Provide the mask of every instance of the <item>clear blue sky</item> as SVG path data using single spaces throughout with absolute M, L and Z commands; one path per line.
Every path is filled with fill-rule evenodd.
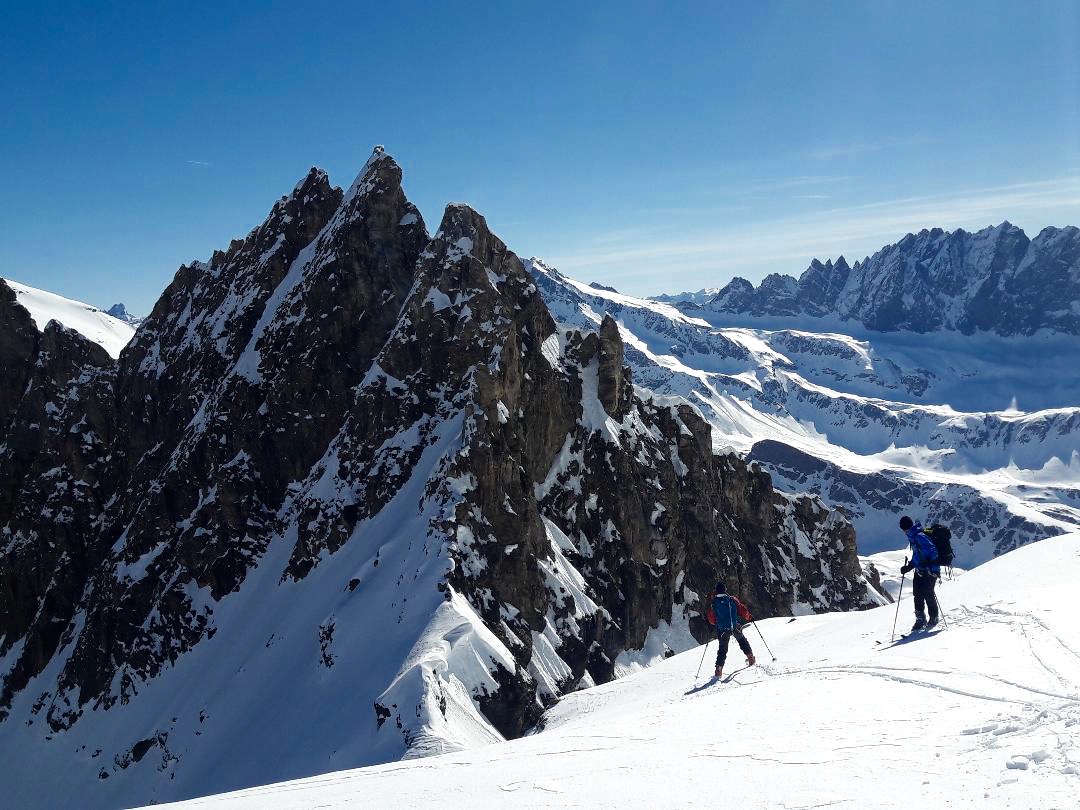
M 772 271 L 799 273 L 813 256 L 857 258 L 920 227 L 982 227 L 1008 218 L 1033 234 L 1046 225 L 1080 224 L 1080 2 L 634 3 L 353 3 L 311 12 L 304 3 L 7 4 L 0 36 L 0 178 L 0 274 L 102 306 L 120 300 L 145 313 L 182 262 L 206 256 L 256 225 L 312 164 L 325 167 L 338 185 L 348 186 L 375 144 L 384 144 L 405 169 L 406 189 L 434 230 L 446 201 L 468 200 L 518 254 L 543 256 L 568 273 L 638 294 L 721 285 L 738 273 L 755 280 Z

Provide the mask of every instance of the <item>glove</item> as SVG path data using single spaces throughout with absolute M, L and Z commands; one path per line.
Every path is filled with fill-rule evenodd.
M 916 567 L 911 563 L 907 563 L 900 568 L 901 575 L 905 575 Z

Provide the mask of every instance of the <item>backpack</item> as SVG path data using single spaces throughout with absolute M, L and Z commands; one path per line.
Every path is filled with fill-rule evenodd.
M 933 543 L 938 553 L 938 558 L 936 562 L 939 566 L 952 568 L 955 555 L 951 542 L 951 532 L 949 528 L 935 522 L 922 530 Z
M 737 618 L 747 622 L 753 621 L 751 615 L 745 605 L 735 597 L 728 594 L 724 596 L 735 604 Z M 711 626 L 717 627 L 717 617 L 713 606 L 719 595 L 714 595 L 707 607 L 706 614 L 706 619 Z

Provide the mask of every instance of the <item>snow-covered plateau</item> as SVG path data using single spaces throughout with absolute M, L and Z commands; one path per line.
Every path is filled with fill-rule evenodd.
M 748 633 L 760 664 L 747 670 L 734 643 L 721 683 L 708 677 L 715 643 L 685 652 L 625 678 L 567 696 L 546 714 L 543 730 L 523 738 L 446 755 L 329 774 L 171 805 L 176 808 L 238 810 L 368 807 L 389 808 L 443 807 L 590 808 L 728 806 L 742 809 L 838 807 L 910 808 L 914 807 L 1075 808 L 1080 791 L 1080 625 L 1075 616 L 1075 583 L 1080 576 L 1080 534 L 1069 534 L 1011 551 L 940 588 L 948 628 L 928 635 L 892 639 L 893 605 L 862 612 L 763 620 L 757 627 L 777 658 L 773 662 L 754 629 Z M 899 606 L 901 630 L 911 622 L 911 598 L 906 593 Z

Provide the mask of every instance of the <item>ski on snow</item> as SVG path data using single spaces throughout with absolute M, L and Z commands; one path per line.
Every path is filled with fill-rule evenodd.
M 915 640 L 936 635 L 942 632 L 946 628 L 940 627 L 936 627 L 929 630 L 918 630 L 898 635 L 896 639 L 886 644 L 879 640 L 875 640 L 875 644 L 881 645 L 885 648 L 896 646 L 903 643 L 908 643 Z

